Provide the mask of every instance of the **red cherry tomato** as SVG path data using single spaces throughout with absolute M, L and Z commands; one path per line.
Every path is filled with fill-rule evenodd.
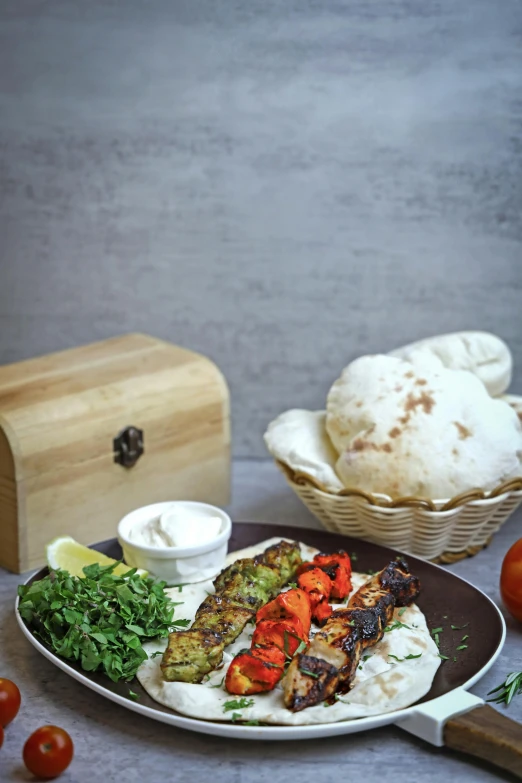
M 522 622 L 522 537 L 510 548 L 504 558 L 501 571 L 500 586 L 501 597 L 508 611 L 518 620 Z
M 62 729 L 55 726 L 43 726 L 34 732 L 25 743 L 23 751 L 23 758 L 26 768 L 37 777 L 50 779 L 58 776 L 67 769 L 73 757 L 73 743 L 68 733 Z
M 2 727 L 0 725 L 0 748 L 2 747 L 4 739 L 4 731 Z
M 19 710 L 21 702 L 21 696 L 18 687 L 10 680 L 4 678 L 0 678 L 0 726 L 5 727 L 15 718 Z

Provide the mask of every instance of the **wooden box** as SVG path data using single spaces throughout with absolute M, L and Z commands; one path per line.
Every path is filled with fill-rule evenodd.
M 230 464 L 229 394 L 226 382 L 217 367 L 207 358 L 145 334 L 130 334 L 102 342 L 0 367 L 0 565 L 19 573 L 45 563 L 44 545 L 57 536 L 66 533 L 87 544 L 115 536 L 119 519 L 136 506 L 174 499 L 200 500 L 222 506 L 229 502 Z M 131 467 L 142 447 L 143 453 Z

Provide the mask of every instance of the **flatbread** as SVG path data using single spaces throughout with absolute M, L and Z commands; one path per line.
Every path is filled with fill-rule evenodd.
M 392 350 L 389 355 L 407 360 L 415 363 L 420 359 L 429 357 L 438 361 L 447 369 L 465 370 L 470 372 L 480 379 L 491 396 L 498 396 L 506 390 L 511 382 L 512 368 L 512 355 L 506 343 L 494 334 L 477 331 L 469 331 L 439 335 Z
M 328 393 L 326 426 L 329 436 L 340 455 L 335 469 L 345 485 L 369 492 L 385 494 L 393 498 L 410 495 L 442 500 L 479 486 L 487 492 L 509 478 L 520 475 L 522 451 L 522 427 L 512 407 L 501 400 L 490 397 L 482 382 L 470 372 L 431 366 L 423 359 L 423 366 L 385 355 L 362 356 L 347 366 Z
M 315 478 L 329 490 L 335 493 L 344 488 L 335 470 L 335 464 L 339 456 L 332 444 L 326 431 L 325 423 L 326 411 L 311 411 L 300 409 L 293 409 L 283 413 L 270 423 L 264 436 L 265 444 L 271 455 L 297 472 L 303 472 Z
M 253 705 L 245 709 L 224 711 L 225 702 L 239 698 L 228 693 L 221 682 L 232 659 L 239 650 L 250 647 L 252 626 L 248 625 L 236 641 L 225 650 L 223 666 L 212 674 L 209 680 L 201 684 L 167 682 L 163 679 L 160 667 L 161 656 L 150 658 L 142 664 L 137 675 L 141 684 L 154 700 L 186 716 L 213 721 L 231 721 L 233 712 L 240 712 L 242 721 L 255 720 L 266 724 L 285 725 L 305 725 L 336 722 L 386 713 L 409 706 L 421 698 L 428 692 L 441 661 L 435 644 L 427 627 L 425 617 L 416 605 L 411 605 L 398 618 L 398 609 L 394 616 L 410 628 L 402 627 L 386 633 L 380 642 L 368 650 L 368 658 L 360 664 L 352 689 L 331 707 L 322 703 L 294 714 L 284 707 L 282 689 L 280 684 L 270 693 L 252 695 Z M 209 581 L 167 591 L 175 601 L 184 601 L 183 605 L 176 608 L 176 617 L 193 619 L 200 604 L 213 587 Z M 228 562 L 261 553 L 267 547 L 282 540 L 274 538 L 228 556 Z M 149 655 L 165 649 L 165 639 L 143 645 Z M 370 578 L 367 574 L 353 573 L 353 593 Z M 318 551 L 301 543 L 301 552 L 304 559 L 310 559 Z M 418 655 L 422 657 L 404 660 L 407 655 Z

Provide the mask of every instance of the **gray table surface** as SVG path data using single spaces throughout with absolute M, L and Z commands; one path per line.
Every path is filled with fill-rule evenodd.
M 3 748 L 0 752 L 0 782 L 32 780 L 21 763 L 21 751 L 26 737 L 38 726 L 49 723 L 62 726 L 70 732 L 75 744 L 75 759 L 61 779 L 65 783 L 122 780 L 126 783 L 175 781 L 197 783 L 212 777 L 213 783 L 277 782 L 290 780 L 306 783 L 338 779 L 339 775 L 353 780 L 378 781 L 383 775 L 425 783 L 449 778 L 465 782 L 507 780 L 511 778 L 447 750 L 432 747 L 394 727 L 324 740 L 256 743 L 207 737 L 166 726 L 137 715 L 104 699 L 70 678 L 37 653 L 20 634 L 13 614 L 13 604 L 19 577 L 0 570 L 0 675 L 12 678 L 22 690 L 23 706 L 15 722 L 8 727 Z M 245 461 L 234 464 L 233 501 L 230 508 L 234 520 L 275 522 L 304 527 L 318 527 L 318 523 L 290 492 L 275 467 L 269 462 Z M 477 585 L 499 604 L 498 581 L 502 557 L 512 543 L 522 535 L 522 516 L 520 512 L 507 522 L 488 549 L 475 557 L 452 566 L 451 570 Z M 472 690 L 482 698 L 511 671 L 521 669 L 522 627 L 506 615 L 508 631 L 505 647 L 492 669 Z M 506 712 L 509 717 L 522 721 L 522 701 L 520 697 Z

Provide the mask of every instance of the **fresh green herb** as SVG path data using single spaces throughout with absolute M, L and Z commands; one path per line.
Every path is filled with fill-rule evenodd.
M 456 655 L 453 659 L 453 662 L 457 662 L 457 658 Z
M 438 655 L 439 658 L 443 660 L 447 660 L 449 659 L 448 656 L 446 656 L 439 652 Z M 455 658 L 454 660 L 456 660 Z
M 235 712 L 231 714 L 231 721 L 234 723 L 241 720 L 243 714 Z
M 287 586 L 292 589 L 296 589 L 298 586 L 296 582 L 290 582 L 286 584 L 288 585 Z
M 469 622 L 461 626 L 453 625 L 452 623 L 451 627 L 451 630 L 461 630 L 465 628 L 469 625 Z
M 309 676 L 315 679 L 317 679 L 319 678 L 319 674 L 312 672 L 311 671 L 300 667 L 300 671 L 304 674 Z
M 112 573 L 116 564 L 103 567 L 97 563 L 84 567 L 84 577 L 76 577 L 63 570 L 52 571 L 48 576 L 29 585 L 19 585 L 19 613 L 34 635 L 60 657 L 78 662 L 85 671 L 103 670 L 112 681 L 131 680 L 141 664 L 148 656 L 141 643 L 149 638 L 166 637 L 173 625 L 188 625 L 189 621 L 173 621 L 174 606 L 164 591 L 165 583 L 138 576 L 133 568 L 121 577 Z
M 350 559 L 355 562 L 356 561 L 358 560 L 358 557 L 357 553 L 353 552 L 350 556 Z
M 214 685 L 209 686 L 209 687 L 214 688 L 221 688 L 223 685 L 225 678 L 225 676 L 223 676 L 223 677 L 219 683 Z
M 461 640 L 462 642 L 466 641 L 469 637 L 469 635 L 467 634 L 463 636 Z
M 138 694 L 131 690 L 129 690 L 129 696 L 132 700 L 137 701 L 138 701 L 140 697 L 139 694 Z
M 161 651 L 157 651 L 149 655 L 149 658 L 152 659 L 163 655 L 163 652 Z
M 353 620 L 348 621 L 347 625 L 351 626 L 351 627 L 355 626 L 355 620 L 351 619 Z
M 250 639 L 250 641 L 253 637 L 253 633 L 249 634 L 248 635 L 248 639 Z
M 418 653 L 420 654 L 408 654 L 407 657 L 406 655 L 404 660 L 408 660 L 420 658 L 422 655 L 422 653 Z
M 365 654 L 362 659 L 363 663 L 367 661 L 372 656 L 369 654 Z
M 408 607 L 402 607 L 398 612 L 398 616 L 400 617 L 406 612 L 407 608 Z
M 184 584 L 176 584 L 169 586 L 173 589 L 177 588 L 178 590 L 178 592 L 182 592 L 183 587 L 186 586 L 187 583 L 182 583 Z
M 334 696 L 335 702 L 340 701 L 341 703 L 349 705 L 351 703 L 348 701 L 343 701 L 342 696 L 342 694 L 340 694 L 336 693 Z
M 461 646 L 456 647 L 456 651 L 458 651 L 463 650 L 468 648 L 468 645 L 464 644 L 460 645 Z
M 486 700 L 500 704 L 502 703 L 508 706 L 516 695 L 522 694 L 522 672 L 513 672 L 508 675 L 503 683 L 492 690 L 487 695 L 496 693 L 497 694 L 494 698 Z
M 244 722 L 243 725 L 248 726 L 259 726 L 260 724 L 261 723 L 257 720 L 250 720 Z
M 235 699 L 226 701 L 223 706 L 224 713 L 225 712 L 238 709 L 244 709 L 250 707 L 254 704 L 254 699 L 250 698 L 241 697 L 240 699 Z
M 405 659 L 400 659 L 400 658 L 392 654 L 388 654 L 388 657 L 394 658 L 396 661 L 401 662 Z
M 283 637 L 283 650 L 285 654 L 287 661 L 291 661 L 293 656 L 290 653 L 289 642 L 290 636 L 294 639 L 299 641 L 299 645 L 295 651 L 294 656 L 304 651 L 307 647 L 307 643 L 302 640 L 295 634 L 286 630 L 285 629 Z
M 411 628 L 409 625 L 405 624 L 398 620 L 395 620 L 392 625 L 388 626 L 385 627 L 384 632 L 390 632 L 396 629 L 405 628 L 411 630 Z
M 443 632 L 443 628 L 442 627 L 438 627 L 436 628 L 431 630 L 431 635 L 432 635 L 437 646 L 438 647 L 440 647 L 440 641 L 439 634 Z
M 172 628 L 177 627 L 186 628 L 190 626 L 191 624 L 191 620 L 187 619 L 181 619 L 177 620 L 174 620 L 171 624 Z

